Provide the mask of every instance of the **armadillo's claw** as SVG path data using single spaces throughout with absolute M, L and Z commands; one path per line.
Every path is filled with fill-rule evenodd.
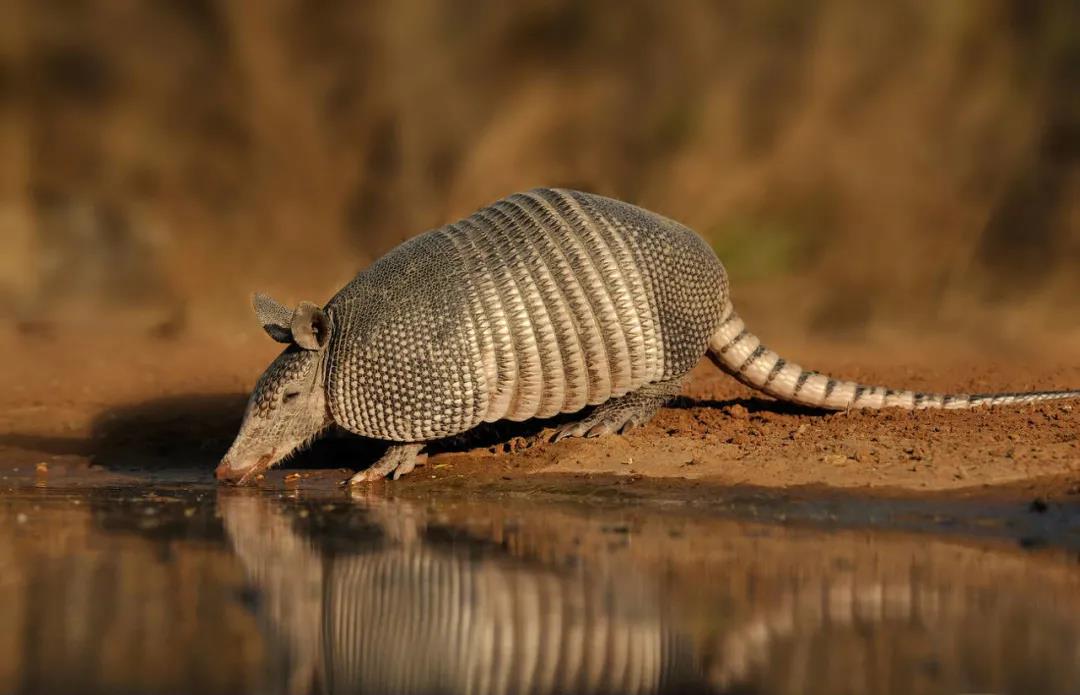
M 594 425 L 585 433 L 585 437 L 592 438 L 613 434 L 619 431 L 621 425 L 609 419 L 605 419 Z
M 412 471 L 418 463 L 426 461 L 427 455 L 421 454 L 424 444 L 420 443 L 392 444 L 381 458 L 368 468 L 357 473 L 348 480 L 348 486 L 358 485 L 383 479 L 389 475 L 395 480 Z
M 401 463 L 397 467 L 391 474 L 393 480 L 398 480 L 401 476 L 413 471 L 418 464 L 426 464 L 428 456 L 426 453 L 421 453 L 407 458 Z
M 574 437 L 582 437 L 588 429 L 587 422 L 583 420 L 560 427 L 553 436 L 551 442 L 558 442 L 564 439 Z
M 568 424 L 558 429 L 551 441 L 558 442 L 566 438 L 577 437 L 593 438 L 613 434 L 620 431 L 623 423 L 618 414 L 610 411 L 601 413 L 599 409 L 582 420 Z
M 556 431 L 551 441 L 556 442 L 569 437 L 585 437 L 590 438 L 625 432 L 633 428 L 647 423 L 665 403 L 669 401 L 678 391 L 679 380 L 649 384 L 636 391 L 621 397 L 613 399 L 599 406 L 583 419 L 564 425 Z

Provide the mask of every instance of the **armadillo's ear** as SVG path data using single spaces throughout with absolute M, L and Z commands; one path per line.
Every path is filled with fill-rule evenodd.
M 292 339 L 299 347 L 309 350 L 321 350 L 327 343 L 331 334 L 330 320 L 321 308 L 310 302 L 305 301 L 299 304 L 291 319 L 291 327 Z
M 252 299 L 252 305 L 258 320 L 267 334 L 277 342 L 286 343 L 294 342 L 291 331 L 291 321 L 294 313 L 275 300 L 268 296 L 257 292 Z

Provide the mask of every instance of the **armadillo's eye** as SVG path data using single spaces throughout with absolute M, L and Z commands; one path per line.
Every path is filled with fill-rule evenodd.
M 282 399 L 282 403 L 286 404 L 293 400 L 300 395 L 300 390 L 288 390 L 283 393 Z

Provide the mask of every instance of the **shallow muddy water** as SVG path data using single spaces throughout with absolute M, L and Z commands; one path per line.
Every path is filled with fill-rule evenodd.
M 446 495 L 411 493 L 404 487 L 351 496 L 336 490 L 236 490 L 196 484 L 55 489 L 31 486 L 10 488 L 0 500 L 0 692 L 404 693 L 1067 693 L 1080 691 L 1080 564 L 1077 508 L 1003 511 L 948 504 L 795 501 L 766 495 L 734 496 L 710 506 L 507 491 Z

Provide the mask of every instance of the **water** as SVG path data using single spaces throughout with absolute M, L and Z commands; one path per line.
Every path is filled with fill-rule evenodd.
M 1080 692 L 1080 531 L 1075 508 L 1034 515 L 1025 509 L 802 499 L 741 492 L 707 505 L 599 496 L 503 493 L 409 496 L 402 485 L 389 498 L 372 493 L 354 498 L 337 491 L 255 491 L 167 485 L 154 488 L 17 489 L 0 500 L 0 692 L 401 693 L 1059 693 Z

